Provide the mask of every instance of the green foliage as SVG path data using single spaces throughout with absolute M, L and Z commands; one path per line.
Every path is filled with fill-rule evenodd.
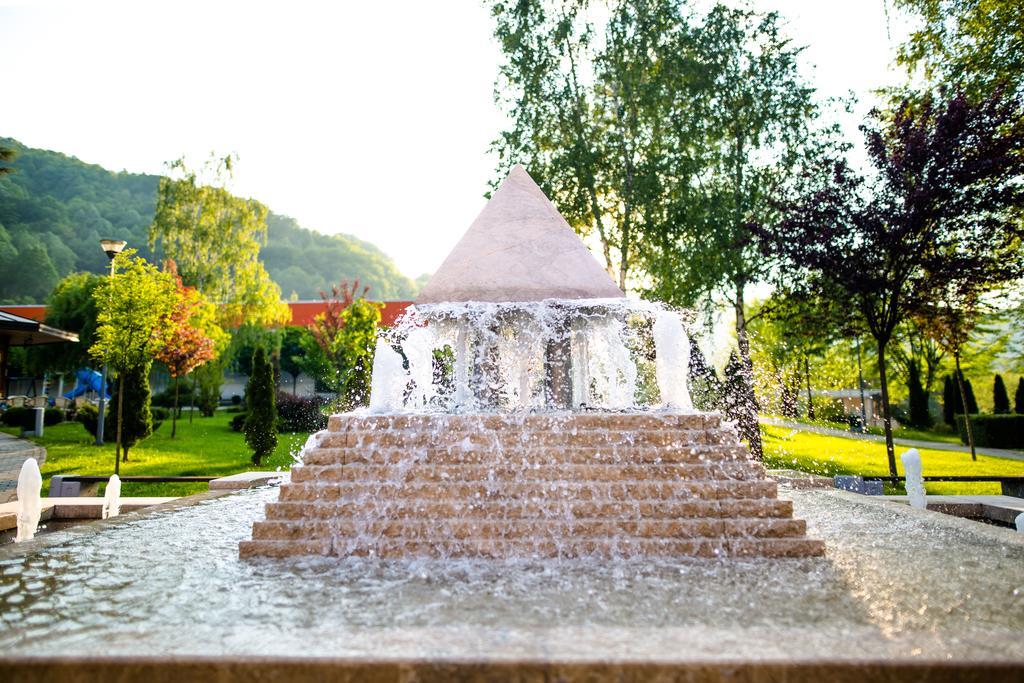
M 176 287 L 173 277 L 136 256 L 134 250 L 127 249 L 114 259 L 114 276 L 102 280 L 93 292 L 98 309 L 95 340 L 89 353 L 100 362 L 106 362 L 119 371 L 148 367 L 157 353 L 166 343 L 173 330 L 168 324 L 177 300 Z
M 273 452 L 277 444 L 277 414 L 275 396 L 276 392 L 273 377 L 273 370 L 264 348 L 257 348 L 253 356 L 252 369 L 246 388 L 247 413 L 244 428 L 246 442 L 253 452 L 252 459 L 253 464 L 258 466 L 263 458 Z
M 908 401 L 909 406 L 908 413 L 909 425 L 916 428 L 930 428 L 933 424 L 933 420 L 929 410 L 929 396 L 921 382 L 920 370 L 916 363 L 912 363 L 909 367 L 908 392 L 909 392 Z
M 0 303 L 36 303 L 44 300 L 58 280 L 75 272 L 106 273 L 109 264 L 98 245 L 100 238 L 124 239 L 149 261 L 160 261 L 166 254 L 148 247 L 148 228 L 154 217 L 159 176 L 110 171 L 55 152 L 27 148 L 13 140 L 0 138 L 0 146 L 18 152 L 13 162 L 0 159 L 0 169 L 11 168 L 14 172 L 0 175 Z M 299 298 L 314 299 L 341 271 L 370 285 L 375 298 L 410 298 L 416 288 L 377 247 L 349 235 L 325 235 L 299 227 L 292 218 L 268 213 L 266 244 L 260 246 L 260 256 L 268 273 L 286 295 L 294 292 Z M 21 257 L 32 246 L 42 247 L 45 260 L 37 250 L 30 254 L 41 268 L 27 273 Z
M 1015 392 L 1014 411 L 1017 414 L 1024 414 L 1024 376 L 1018 380 L 1018 385 Z
M 947 375 L 944 379 L 943 392 L 943 420 L 945 424 L 951 427 L 955 425 L 955 416 L 957 412 L 959 406 L 962 413 L 962 401 L 959 400 L 959 394 L 955 383 L 951 375 Z
M 292 381 L 292 394 L 296 394 L 296 385 L 298 377 L 308 365 L 305 357 L 308 350 L 316 347 L 315 339 L 312 334 L 307 328 L 299 326 L 288 326 L 283 331 L 280 342 L 279 361 L 281 371 L 288 374 Z M 311 373 L 315 378 L 316 374 Z
M 31 348 L 35 366 L 46 372 L 73 372 L 82 367 L 90 365 L 89 351 L 95 340 L 98 312 L 95 293 L 104 280 L 103 276 L 85 272 L 78 272 L 69 275 L 59 282 L 46 301 L 46 325 L 78 334 L 79 344 L 60 344 L 42 345 Z
M 150 362 L 121 370 L 117 379 L 118 385 L 108 408 L 110 417 L 121 420 L 117 430 L 123 454 L 123 461 L 127 462 L 131 448 L 151 435 L 154 429 L 151 408 L 151 395 L 149 379 Z M 123 410 L 120 405 L 122 395 L 124 402 Z
M 1024 448 L 1024 416 L 1018 415 L 986 415 L 972 414 L 970 418 L 975 445 L 981 447 L 1016 449 Z M 963 444 L 969 443 L 964 414 L 958 414 L 956 418 L 958 431 Z
M 218 304 L 218 315 L 225 326 L 234 327 L 244 322 L 262 325 L 270 325 L 287 322 L 291 314 L 281 300 L 280 288 L 272 282 L 259 256 L 260 248 L 267 240 L 267 208 L 257 200 L 235 197 L 224 186 L 230 178 L 234 160 L 231 156 L 211 162 L 202 170 L 210 176 L 205 181 L 181 159 L 168 164 L 173 177 L 161 177 L 158 186 L 156 211 L 149 229 L 149 243 L 152 248 L 159 243 L 168 257 L 174 260 L 186 285 L 192 286 Z
M 1024 23 L 1021 19 L 1022 9 L 1019 0 L 896 0 L 896 6 L 910 11 L 920 19 L 921 23 L 900 48 L 897 60 L 913 73 L 919 69 L 931 85 L 968 89 L 972 94 L 983 96 L 998 89 L 1021 91 L 1024 87 Z
M 1010 414 L 1010 406 L 1009 399 L 1006 387 L 1001 375 L 996 374 L 993 383 L 993 413 L 998 414 Z
M 11 407 L 0 414 L 0 422 L 7 426 L 17 427 L 24 431 L 32 431 L 35 427 L 35 409 L 27 407 Z M 64 418 L 64 412 L 55 408 L 47 408 L 44 412 L 44 426 L 52 426 L 63 422 Z
M 195 380 L 197 387 L 196 407 L 204 417 L 211 417 L 219 404 L 220 398 L 220 391 L 224 378 L 224 373 L 228 360 L 228 354 L 224 353 L 214 360 L 206 363 L 193 371 L 192 375 Z
M 326 310 L 316 316 L 311 332 L 331 369 L 326 381 L 339 395 L 342 408 L 349 409 L 368 404 L 373 360 L 381 317 L 379 304 L 369 301 L 359 294 L 359 282 L 350 285 L 343 283 L 332 288 L 332 295 L 324 295 Z M 308 362 L 313 365 L 321 362 L 313 355 Z
M 98 424 L 99 420 L 97 407 L 90 403 L 86 403 L 78 408 L 75 419 L 77 422 L 81 423 L 88 433 L 95 437 L 98 431 Z M 105 414 L 109 417 L 109 411 Z

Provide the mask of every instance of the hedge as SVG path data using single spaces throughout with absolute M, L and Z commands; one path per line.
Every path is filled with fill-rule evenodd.
M 0 414 L 0 422 L 8 426 L 17 427 L 25 431 L 32 431 L 35 427 L 35 415 L 34 408 L 24 407 L 12 407 Z M 64 413 L 60 409 L 52 408 L 46 408 L 44 414 L 44 426 L 52 426 L 63 422 L 64 418 Z
M 971 422 L 975 445 L 981 447 L 988 447 L 1017 449 L 1024 448 L 1024 415 L 1014 415 L 977 414 L 971 416 Z M 957 414 L 956 421 L 961 440 L 964 444 L 968 443 L 966 425 L 963 414 Z

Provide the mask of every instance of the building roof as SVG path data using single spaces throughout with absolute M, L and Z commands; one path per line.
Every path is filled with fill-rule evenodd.
M 326 310 L 326 305 L 323 300 L 313 300 L 293 301 L 287 302 L 292 316 L 290 324 L 307 327 L 311 325 L 316 315 Z M 30 304 L 32 305 L 0 305 L 0 311 L 6 311 L 19 317 L 27 318 L 40 322 L 45 321 L 46 307 L 42 305 Z M 382 301 L 381 324 L 386 327 L 392 326 L 400 315 L 411 305 L 412 301 Z
M 5 337 L 10 346 L 26 346 L 53 343 L 72 342 L 79 342 L 78 335 L 48 326 L 36 320 L 20 316 L 0 309 L 0 336 Z
M 624 294 L 522 166 L 516 165 L 416 299 L 417 304 L 472 301 L 495 302 L 537 301 L 547 299 L 623 298 Z

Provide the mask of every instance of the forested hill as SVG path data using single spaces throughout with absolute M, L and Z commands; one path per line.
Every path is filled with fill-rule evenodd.
M 0 146 L 16 149 L 11 173 L 0 175 L 0 303 L 41 303 L 59 279 L 75 270 L 102 272 L 108 263 L 97 242 L 102 238 L 124 239 L 149 260 L 154 256 L 148 246 L 147 229 L 154 212 L 158 176 L 111 171 L 56 152 L 28 148 L 13 140 L 0 138 Z M 398 270 L 391 259 L 375 246 L 349 235 L 328 236 L 302 227 L 292 218 L 271 213 L 268 219 L 268 239 L 260 254 L 272 278 L 281 286 L 283 297 L 317 298 L 320 291 L 343 279 L 357 279 L 371 287 L 370 296 L 379 299 L 400 299 L 414 296 L 416 285 Z

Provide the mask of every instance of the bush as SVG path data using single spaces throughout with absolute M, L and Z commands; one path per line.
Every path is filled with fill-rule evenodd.
M 172 380 L 171 384 L 163 391 L 152 395 L 151 402 L 152 406 L 158 406 L 164 408 L 173 408 L 174 404 L 174 385 Z M 197 402 L 197 395 L 192 394 L 192 382 L 182 381 L 179 390 L 179 398 L 178 402 L 179 408 L 186 407 Z
M 82 424 L 89 434 L 95 437 L 97 433 L 98 425 L 98 408 L 89 402 L 79 407 L 75 419 Z
M 1024 447 L 1024 415 L 971 415 L 971 422 L 975 445 L 979 447 L 985 447 L 1019 449 Z M 964 444 L 968 443 L 965 419 L 963 415 L 957 414 L 956 419 L 959 433 L 961 440 Z
M 27 407 L 13 407 L 6 410 L 0 417 L 0 421 L 7 426 L 19 428 L 24 431 L 32 431 L 35 427 L 35 409 Z M 44 426 L 52 426 L 60 423 L 64 421 L 64 412 L 55 408 L 47 408 L 44 413 Z
M 84 427 L 92 436 L 96 436 L 98 424 L 98 410 L 96 406 L 91 404 L 84 404 L 77 412 L 75 420 L 82 423 Z M 116 413 L 111 412 L 111 405 L 108 404 L 105 418 L 105 440 L 112 441 L 116 434 Z M 163 422 L 170 418 L 170 411 L 165 408 L 151 408 L 152 430 L 156 431 Z
M 233 417 L 230 422 L 230 426 L 233 431 L 238 432 L 242 432 L 244 428 L 245 421 L 248 415 L 244 412 L 241 412 Z
M 838 398 L 833 398 L 823 404 L 819 403 L 816 404 L 817 414 L 817 418 L 826 422 L 835 423 L 847 423 L 846 410 L 843 401 Z
M 278 417 L 278 432 L 312 432 L 326 429 L 328 417 L 322 413 L 324 402 L 317 397 L 299 397 L 283 392 L 278 392 L 276 397 Z

